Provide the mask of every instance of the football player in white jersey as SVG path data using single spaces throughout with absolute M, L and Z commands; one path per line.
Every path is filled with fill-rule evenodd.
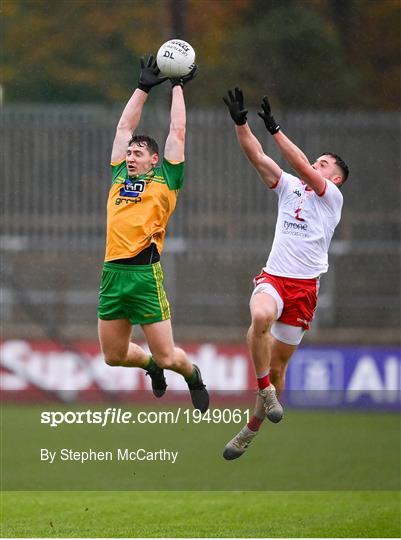
M 336 226 L 340 221 L 343 198 L 339 188 L 348 178 L 348 167 L 338 155 L 325 151 L 312 165 L 301 150 L 286 137 L 272 115 L 268 99 L 264 96 L 259 114 L 285 159 L 297 173 L 298 178 L 283 171 L 277 163 L 264 153 L 262 146 L 249 127 L 242 92 L 238 87 L 223 98 L 235 124 L 235 129 L 240 146 L 264 183 L 278 195 L 278 214 L 273 244 L 265 266 L 254 280 L 255 287 L 250 300 L 251 324 L 247 337 L 250 354 L 254 364 L 259 389 L 253 415 L 247 425 L 225 446 L 223 457 L 230 460 L 240 457 L 257 433 L 265 417 L 276 424 L 283 418 L 283 409 L 277 398 L 284 388 L 286 371 L 289 360 L 309 328 L 316 309 L 320 275 L 328 270 L 328 249 Z

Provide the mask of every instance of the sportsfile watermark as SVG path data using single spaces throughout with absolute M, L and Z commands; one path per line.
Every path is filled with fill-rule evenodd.
M 89 409 L 78 411 L 42 411 L 40 414 L 40 423 L 48 426 L 54 428 L 64 424 L 92 424 L 100 427 L 104 427 L 115 424 L 177 424 L 181 422 L 185 424 L 197 424 L 201 423 L 224 424 L 241 424 L 249 422 L 250 414 L 249 409 L 242 410 L 238 408 L 234 409 L 225 408 L 223 409 L 216 408 L 210 409 L 204 413 L 198 410 L 179 407 L 175 410 L 168 411 L 164 410 L 150 410 L 130 411 L 125 409 L 113 407 L 109 407 L 102 411 Z
M 192 408 L 188 394 L 180 396 L 181 402 L 158 401 L 133 403 L 122 402 L 90 403 L 3 404 L 1 429 L 2 445 L 1 475 L 3 490 L 66 490 L 203 491 L 256 490 L 260 491 L 378 490 L 399 490 L 401 474 L 401 429 L 397 412 L 343 409 L 338 408 L 337 393 L 327 395 L 322 391 L 315 393 L 305 392 L 283 397 L 284 417 L 277 425 L 265 418 L 256 435 L 244 441 L 243 436 L 249 434 L 245 427 L 253 415 L 256 392 L 214 397 L 216 403 L 204 414 Z M 390 402 L 394 395 L 379 393 L 372 396 L 376 403 Z M 290 402 L 301 404 L 301 408 L 290 407 Z M 336 404 L 335 408 L 327 407 L 327 403 Z M 226 448 L 231 444 L 231 451 L 227 453 Z

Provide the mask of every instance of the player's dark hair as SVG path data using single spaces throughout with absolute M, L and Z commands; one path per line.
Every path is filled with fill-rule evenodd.
M 144 135 L 132 135 L 132 136 L 129 142 L 128 141 L 128 146 L 130 146 L 134 144 L 136 144 L 141 147 L 147 147 L 150 153 L 153 154 L 155 153 L 159 155 L 159 150 L 157 142 L 151 137 Z
M 341 169 L 343 178 L 342 179 L 342 184 L 343 182 L 344 184 L 348 177 L 349 173 L 349 169 L 347 165 L 342 158 L 338 155 L 334 153 L 330 152 L 324 152 L 320 155 L 326 155 L 331 157 L 335 159 L 335 164 Z

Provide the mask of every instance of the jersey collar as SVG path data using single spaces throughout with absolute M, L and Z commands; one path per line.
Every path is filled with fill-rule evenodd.
M 130 179 L 139 180 L 145 180 L 149 178 L 152 178 L 155 174 L 155 172 L 154 167 L 147 172 L 142 174 L 131 176 L 128 174 L 128 176 Z M 128 173 L 128 171 L 126 172 Z

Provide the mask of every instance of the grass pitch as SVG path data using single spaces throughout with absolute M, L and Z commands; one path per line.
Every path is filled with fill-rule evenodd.
M 98 425 L 69 423 L 53 427 L 41 423 L 41 412 L 52 407 L 57 411 L 78 411 L 87 409 L 88 405 L 45 405 L 39 406 L 2 406 L 2 487 L 4 491 L 344 491 L 400 490 L 400 466 L 401 426 L 397 415 L 376 412 L 340 411 L 309 411 L 287 410 L 285 420 L 276 425 L 265 422 L 259 434 L 242 458 L 229 462 L 222 458 L 223 447 L 244 424 L 243 417 L 240 424 L 203 422 L 197 423 L 113 424 L 102 427 Z M 164 460 L 119 460 L 119 451 L 124 449 L 157 451 L 161 449 L 177 452 L 178 458 L 174 464 Z M 62 459 L 62 450 L 81 453 L 91 451 L 112 453 L 112 459 L 107 461 L 91 460 L 84 463 Z M 57 459 L 52 463 L 42 459 L 42 449 L 56 453 Z M 127 408 L 134 412 L 143 411 L 139 406 Z
M 232 462 L 225 461 L 221 455 L 224 445 L 241 426 L 230 424 L 143 425 L 115 426 L 103 429 L 93 426 L 67 426 L 53 429 L 39 424 L 40 412 L 49 408 L 82 409 L 81 405 L 64 406 L 44 404 L 40 406 L 3 406 L 2 411 L 2 461 L 1 537 L 256 537 L 401 537 L 400 458 L 400 423 L 397 415 L 371 412 L 305 411 L 286 410 L 286 421 L 275 426 L 267 424 L 243 457 Z M 139 444 L 147 448 L 166 446 L 180 451 L 180 460 L 175 464 L 136 463 L 40 463 L 39 452 L 40 447 L 85 449 L 89 447 L 106 449 Z
M 140 492 L 7 492 L 2 495 L 2 537 L 217 537 L 400 537 L 400 492 Z

